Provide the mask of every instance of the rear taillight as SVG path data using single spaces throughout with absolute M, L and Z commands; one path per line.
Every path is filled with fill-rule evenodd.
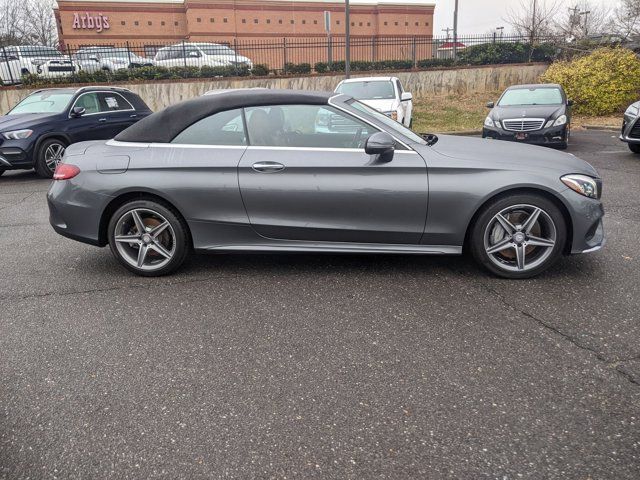
M 76 166 L 71 164 L 61 163 L 56 166 L 56 168 L 53 177 L 54 180 L 65 180 L 70 179 L 74 177 L 80 173 L 80 169 Z

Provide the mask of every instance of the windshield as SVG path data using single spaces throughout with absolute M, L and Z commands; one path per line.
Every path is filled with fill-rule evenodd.
M 359 82 L 347 82 L 340 85 L 339 86 L 336 91 L 350 96 L 358 100 L 366 99 L 370 100 L 375 99 L 394 99 L 395 97 L 394 87 L 391 81 L 363 81 Z
M 59 51 L 52 47 L 38 46 L 27 46 L 25 47 L 20 47 L 20 55 L 27 57 L 59 57 L 63 56 Z
M 235 56 L 236 52 L 230 48 L 226 46 L 222 45 L 198 45 L 198 48 L 207 55 L 224 55 L 226 56 L 231 55 Z
M 542 105 L 558 105 L 563 103 L 563 99 L 561 91 L 557 88 L 534 88 L 528 89 L 522 88 L 520 89 L 513 89 L 505 91 L 505 92 L 497 105 L 502 106 Z
M 64 111 L 70 102 L 74 95 L 73 93 L 67 93 L 57 92 L 55 93 L 47 91 L 31 94 L 15 106 L 7 115 L 29 113 L 60 113 Z
M 384 124 L 392 133 L 396 133 L 410 139 L 411 141 L 422 144 L 426 144 L 426 141 L 421 137 L 389 117 L 370 107 L 358 101 L 351 101 L 349 105 L 358 110 L 365 113 L 369 116 L 374 118 Z

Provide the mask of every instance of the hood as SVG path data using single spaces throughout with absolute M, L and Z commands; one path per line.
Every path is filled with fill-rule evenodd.
M 449 157 L 486 163 L 488 168 L 508 168 L 525 171 L 555 170 L 561 175 L 573 173 L 585 174 L 594 177 L 600 177 L 597 171 L 588 163 L 573 155 L 548 148 L 512 142 L 457 136 L 442 135 L 438 137 L 438 141 L 430 148 L 441 155 Z
M 58 113 L 25 113 L 23 114 L 11 114 L 0 116 L 0 131 L 4 132 L 8 131 L 34 127 L 42 123 L 48 122 L 58 115 Z
M 397 103 L 396 99 L 361 99 L 359 101 L 381 112 L 388 112 L 397 109 Z
M 565 105 L 530 105 L 522 106 L 495 106 L 492 110 L 490 116 L 495 120 L 527 118 L 545 118 L 543 119 L 555 118 L 563 113 L 565 109 Z

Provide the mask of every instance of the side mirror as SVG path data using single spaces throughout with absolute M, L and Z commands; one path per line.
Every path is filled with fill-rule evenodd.
M 377 132 L 366 139 L 365 146 L 365 153 L 372 155 L 378 155 L 381 160 L 388 162 L 392 160 L 395 147 L 395 143 L 393 137 L 385 132 Z
M 493 108 L 495 107 L 495 103 L 492 101 L 491 101 L 486 104 L 487 109 L 488 108 Z
M 81 117 L 86 111 L 87 110 L 83 107 L 75 107 L 72 109 L 71 116 L 78 118 L 76 117 Z
M 567 105 L 569 106 L 573 106 L 574 105 L 574 101 L 572 99 L 568 99 L 567 101 Z
M 407 92 L 403 92 L 401 95 L 401 101 L 407 101 L 412 100 L 413 97 L 411 93 Z

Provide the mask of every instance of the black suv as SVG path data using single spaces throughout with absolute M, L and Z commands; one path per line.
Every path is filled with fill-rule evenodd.
M 58 88 L 38 90 L 28 96 L 4 116 L 0 118 L 0 175 L 9 169 L 34 169 L 41 177 L 51 177 L 67 146 L 80 141 L 110 139 L 134 123 L 152 113 L 150 109 L 138 95 L 124 88 L 94 86 L 78 88 Z

